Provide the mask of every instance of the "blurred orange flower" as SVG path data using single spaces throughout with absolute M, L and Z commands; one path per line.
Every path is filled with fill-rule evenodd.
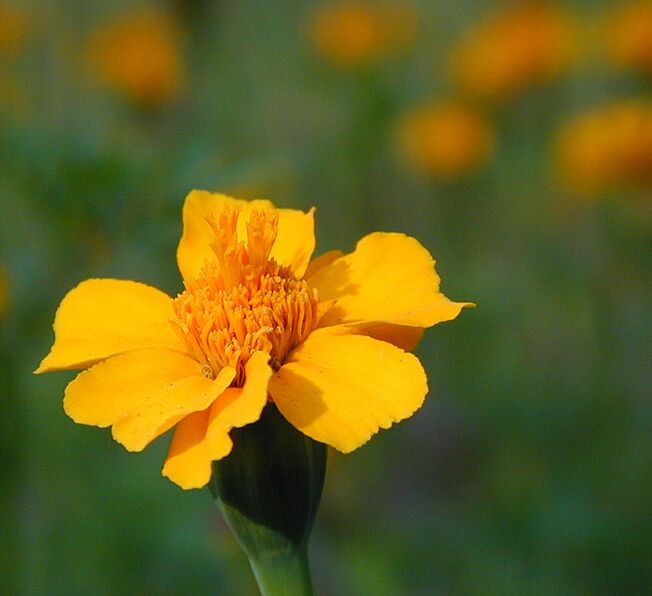
M 416 168 L 436 176 L 447 178 L 463 175 L 480 167 L 488 160 L 493 150 L 495 140 L 493 128 L 483 114 L 461 103 L 443 102 L 427 106 L 405 116 L 399 126 L 399 147 L 406 161 Z
M 28 14 L 25 10 L 17 8 L 14 4 L 0 2 L 0 54 L 5 55 L 15 52 L 23 45 L 29 31 L 30 20 Z
M 167 14 L 151 11 L 139 11 L 121 16 L 118 20 L 95 33 L 89 44 L 89 57 L 93 75 L 108 86 L 119 92 L 132 102 L 144 105 L 154 105 L 169 102 L 177 96 L 183 84 L 184 72 L 181 43 L 181 31 Z
M 492 15 L 478 27 L 473 30 L 454 51 L 452 57 L 453 75 L 460 87 L 471 95 L 489 100 L 497 100 L 509 98 L 525 88 L 546 82 L 558 75 L 569 63 L 575 48 L 575 31 L 569 15 L 558 6 L 543 2 L 527 2 Z
M 408 44 L 414 36 L 415 18 L 411 6 L 405 3 L 387 3 L 355 2 L 351 1 L 323 7 L 314 15 L 310 29 L 310 34 L 313 45 L 321 56 L 333 63 L 345 67 L 352 67 L 374 63 L 383 56 Z
M 649 187 L 652 183 L 652 103 L 634 100 L 624 100 L 593 109 L 578 116 L 561 131 L 557 143 L 557 160 L 562 180 L 572 189 L 581 192 L 591 194 L 620 187 Z
M 620 66 L 639 68 L 652 75 L 652 1 L 644 1 L 627 3 L 619 7 L 607 25 L 607 45 L 610 56 L 615 63 Z

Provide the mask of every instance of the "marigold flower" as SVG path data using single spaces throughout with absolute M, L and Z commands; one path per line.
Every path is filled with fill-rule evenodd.
M 598 107 L 579 115 L 560 131 L 557 141 L 557 160 L 562 180 L 572 189 L 590 194 L 618 187 L 649 187 L 652 182 L 652 104 L 634 100 L 626 100 Z
M 152 11 L 140 11 L 123 15 L 118 20 L 95 33 L 89 44 L 88 53 L 92 74 L 100 81 L 122 94 L 129 100 L 135 103 L 145 105 L 153 105 L 165 103 L 175 98 L 183 85 L 184 73 L 180 30 L 168 15 Z
M 414 35 L 415 21 L 411 7 L 404 3 L 387 3 L 355 2 L 351 1 L 323 7 L 315 14 L 309 31 L 314 46 L 320 55 L 337 65 L 346 67 L 351 66 L 367 65 L 373 63 L 383 56 L 409 43 Z
M 447 102 L 427 106 L 405 116 L 399 125 L 399 139 L 400 149 L 406 161 L 418 169 L 435 176 L 449 178 L 465 174 L 483 165 L 491 155 L 494 145 L 494 132 L 490 123 L 480 112 L 459 103 Z
M 648 74 L 652 74 L 652 2 L 647 1 L 625 3 L 617 9 L 615 13 L 609 18 L 607 26 L 607 43 L 610 56 L 616 64 L 625 67 L 639 68 Z
M 29 31 L 30 19 L 27 12 L 18 8 L 13 4 L 0 2 L 0 54 L 5 55 L 10 54 L 18 50 L 23 44 Z
M 162 473 L 183 488 L 202 488 L 210 479 L 212 461 L 225 457 L 233 447 L 228 431 L 257 421 L 266 402 L 271 399 L 285 418 L 307 436 L 348 453 L 365 443 L 375 432 L 409 416 L 421 406 L 427 391 L 426 376 L 417 358 L 404 350 L 414 349 L 425 328 L 455 318 L 466 304 L 451 302 L 440 291 L 432 257 L 417 240 L 398 233 L 373 233 L 361 239 L 353 253 L 329 252 L 309 263 L 315 245 L 313 212 L 274 208 L 269 201 L 248 202 L 202 191 L 190 192 L 183 207 L 183 233 L 176 256 L 186 289 L 174 299 L 152 287 L 132 281 L 93 279 L 82 282 L 65 296 L 54 319 L 55 342 L 36 372 L 86 368 L 65 389 L 64 410 L 75 422 L 112 428 L 113 438 L 131 451 L 139 451 L 165 431 L 176 427 Z
M 471 95 L 490 100 L 504 99 L 513 96 L 525 88 L 547 82 L 556 76 L 567 66 L 574 51 L 574 29 L 568 15 L 557 6 L 543 2 L 529 2 L 515 6 L 493 15 L 470 33 L 452 55 L 453 74 L 460 87 Z

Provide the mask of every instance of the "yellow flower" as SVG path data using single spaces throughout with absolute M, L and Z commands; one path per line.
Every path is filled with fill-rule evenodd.
M 453 74 L 460 87 L 471 95 L 490 100 L 499 100 L 513 96 L 525 88 L 546 82 L 558 75 L 568 64 L 574 52 L 574 29 L 567 14 L 557 6 L 542 2 L 528 2 L 519 6 L 511 7 L 494 15 L 471 32 L 453 54 L 452 59 Z
M 482 114 L 462 104 L 449 102 L 432 104 L 405 116 L 399 125 L 399 141 L 401 151 L 406 161 L 418 169 L 433 175 L 446 178 L 460 176 L 482 166 L 491 155 L 494 144 L 494 133 L 491 125 Z
M 176 256 L 186 289 L 174 299 L 154 288 L 132 281 L 93 279 L 84 281 L 65 296 L 54 319 L 55 343 L 36 372 L 86 368 L 65 388 L 64 409 L 75 422 L 111 428 L 114 439 L 131 451 L 139 451 L 165 431 L 176 427 L 162 473 L 183 488 L 202 488 L 210 479 L 212 461 L 225 457 L 233 448 L 228 431 L 257 421 L 265 404 L 271 399 L 285 418 L 305 435 L 348 453 L 365 443 L 375 432 L 409 416 L 420 407 L 427 392 L 426 376 L 417 358 L 404 350 L 415 348 L 425 327 L 455 318 L 466 304 L 450 302 L 439 290 L 439 280 L 430 253 L 414 239 L 398 233 L 373 233 L 361 239 L 353 253 L 329 252 L 309 263 L 315 245 L 313 212 L 277 209 L 268 201 L 248 202 L 202 191 L 190 192 L 183 208 L 183 233 Z
M 413 37 L 415 24 L 414 15 L 409 5 L 403 3 L 397 4 L 362 2 L 345 2 L 321 8 L 314 16 L 310 29 L 311 39 L 318 53 L 331 62 L 343 67 L 365 65 L 373 63 L 383 56 L 409 43 Z
M 652 183 L 652 104 L 635 100 L 626 100 L 598 107 L 579 115 L 560 132 L 557 142 L 557 160 L 563 182 L 575 190 L 591 194 L 616 187 L 649 187 Z
M 621 66 L 639 68 L 652 75 L 652 2 L 648 1 L 624 3 L 609 20 L 607 32 L 607 42 L 610 55 L 614 62 Z
M 93 75 L 105 84 L 122 94 L 132 102 L 145 105 L 163 104 L 175 98 L 183 85 L 184 73 L 180 32 L 171 18 L 165 14 L 150 11 L 125 14 L 114 23 L 95 33 L 89 44 L 89 60 Z
M 0 5 L 0 54 L 5 55 L 10 54 L 18 50 L 24 42 L 27 36 L 29 29 L 30 20 L 26 12 L 11 4 L 2 2 Z

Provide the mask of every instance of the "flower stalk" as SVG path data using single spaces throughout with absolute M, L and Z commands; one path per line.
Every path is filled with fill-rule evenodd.
M 214 462 L 210 490 L 220 505 L 227 523 L 248 557 L 261 592 L 264 596 L 293 595 L 299 596 L 313 594 L 307 555 L 307 544 L 319 503 L 324 481 L 326 462 L 326 446 L 311 439 L 291 426 L 278 411 L 274 404 L 269 402 L 258 422 L 232 431 L 234 446 L 229 457 Z

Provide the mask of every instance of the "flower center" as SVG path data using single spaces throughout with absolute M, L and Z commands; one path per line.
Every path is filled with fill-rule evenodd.
M 246 242 L 238 240 L 238 221 L 243 215 L 241 210 L 226 207 L 216 215 L 212 214 L 206 219 L 215 237 L 210 246 L 216 258 L 206 259 L 197 277 L 184 282 L 185 290 L 174 299 L 175 318 L 171 319 L 172 326 L 183 339 L 191 353 L 202 365 L 202 374 L 213 379 L 223 367 L 228 365 L 236 369 L 235 386 L 242 386 L 245 379 L 244 365 L 255 351 L 265 351 L 271 355 L 270 364 L 275 371 L 281 366 L 288 353 L 308 336 L 317 323 L 317 292 L 309 288 L 306 282 L 295 277 L 290 268 L 279 264 L 270 255 L 278 230 L 278 212 L 271 210 L 252 210 L 249 220 L 245 224 Z

